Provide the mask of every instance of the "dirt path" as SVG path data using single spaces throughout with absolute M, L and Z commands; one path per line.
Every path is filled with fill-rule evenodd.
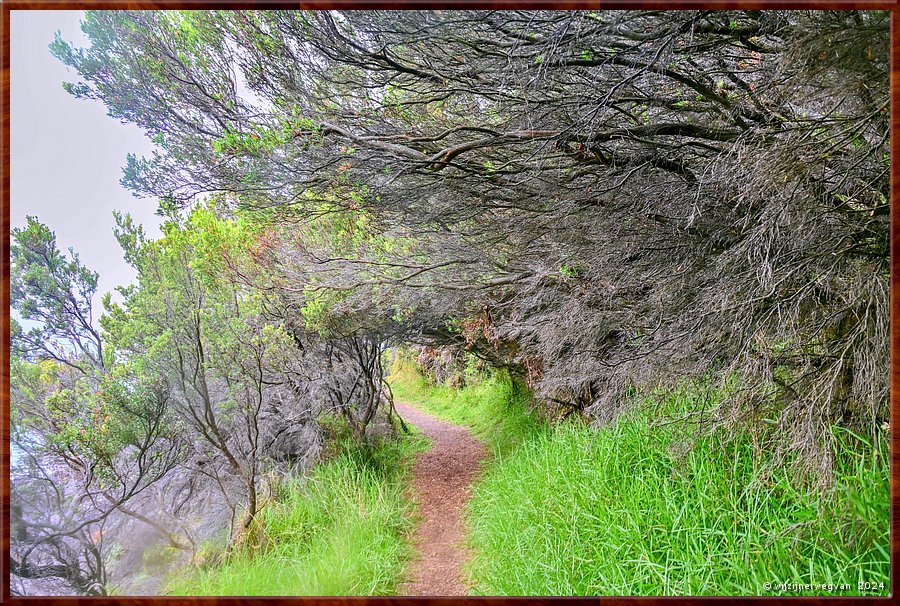
M 405 404 L 397 403 L 396 408 L 404 420 L 416 426 L 434 442 L 431 450 L 419 454 L 413 469 L 413 488 L 421 519 L 414 535 L 414 542 L 422 557 L 413 565 L 411 578 L 400 590 L 405 596 L 458 596 L 467 594 L 467 588 L 461 568 L 470 555 L 464 544 L 466 531 L 462 518 L 463 509 L 470 496 L 470 487 L 487 452 L 483 444 L 476 440 L 467 428 L 448 423 Z

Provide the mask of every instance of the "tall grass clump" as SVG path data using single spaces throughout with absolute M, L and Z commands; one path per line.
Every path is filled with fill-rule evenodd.
M 886 595 L 889 591 L 889 453 L 887 432 L 868 440 L 836 427 L 833 432 L 840 450 L 832 488 L 827 493 L 795 476 L 788 465 L 772 466 L 747 434 L 729 437 L 689 435 L 690 447 L 685 447 L 686 434 L 677 423 L 652 427 L 649 414 L 638 412 L 598 431 L 581 423 L 568 423 L 537 432 L 501 462 L 491 467 L 476 486 L 469 512 L 472 542 L 476 555 L 470 570 L 479 595 L 746 595 L 845 594 Z M 685 394 L 670 394 L 669 399 L 683 399 Z
M 308 477 L 288 479 L 279 485 L 276 498 L 261 511 L 260 524 L 266 538 L 266 547 L 258 552 L 237 551 L 216 566 L 189 569 L 168 583 L 169 595 L 233 595 L 237 596 L 292 595 L 393 595 L 404 578 L 406 563 L 413 554 L 407 537 L 412 527 L 411 506 L 403 494 L 414 453 L 424 446 L 424 438 L 414 436 L 401 440 L 387 440 L 372 446 L 340 442 L 336 447 L 338 454 L 326 462 L 319 464 Z

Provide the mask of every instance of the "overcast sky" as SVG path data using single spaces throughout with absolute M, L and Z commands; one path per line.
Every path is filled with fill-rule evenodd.
M 85 47 L 88 43 L 79 26 L 82 11 L 17 11 L 11 11 L 11 151 L 11 223 L 13 227 L 24 226 L 27 215 L 35 215 L 56 233 L 58 245 L 65 252 L 71 245 L 79 253 L 84 264 L 100 274 L 98 294 L 94 303 L 95 313 L 101 310 L 100 295 L 134 279 L 136 272 L 125 263 L 113 233 L 113 209 L 128 211 L 142 224 L 150 237 L 159 237 L 160 218 L 155 215 L 156 199 L 136 199 L 118 183 L 128 154 L 148 155 L 152 146 L 137 126 L 123 124 L 106 115 L 106 108 L 98 101 L 79 100 L 63 91 L 62 82 L 78 80 L 77 73 L 66 67 L 50 54 L 48 46 L 58 30 L 66 40 Z

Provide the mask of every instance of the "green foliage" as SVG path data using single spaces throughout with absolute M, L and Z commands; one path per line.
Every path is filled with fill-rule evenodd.
M 303 242 L 310 246 L 318 246 L 337 256 L 341 255 L 360 257 L 370 256 L 377 260 L 384 260 L 398 243 L 396 239 L 382 234 L 373 223 L 374 216 L 368 208 L 371 203 L 371 194 L 368 186 L 348 184 L 341 191 L 337 191 L 327 200 L 318 202 L 315 219 L 306 222 L 302 231 Z
M 93 41 L 89 52 L 75 48 L 58 34 L 50 46 L 51 53 L 67 65 L 76 66 L 85 75 L 98 75 L 111 70 L 129 74 L 135 82 L 141 82 L 148 86 L 183 81 L 172 77 L 190 71 L 195 81 L 209 87 L 212 98 L 226 99 L 230 97 L 227 75 L 220 73 L 214 60 L 215 54 L 225 50 L 220 17 L 215 11 L 161 11 L 155 14 L 157 18 L 149 19 L 139 11 L 86 11 L 81 30 Z M 98 93 L 85 84 L 79 83 L 66 86 L 72 93 L 80 97 L 94 98 Z M 103 93 L 113 95 L 124 101 L 137 93 L 104 85 Z M 115 117 L 137 117 L 146 107 L 147 103 L 139 103 L 130 109 L 113 113 Z M 151 36 L 160 46 L 153 46 L 137 42 L 144 36 Z M 121 55 L 127 49 L 127 56 Z
M 284 385 L 284 376 L 295 359 L 297 347 L 281 325 L 264 317 L 266 291 L 246 285 L 255 279 L 252 250 L 264 235 L 261 225 L 249 212 L 236 211 L 231 219 L 220 207 L 227 201 L 217 196 L 183 215 L 173 208 L 164 209 L 168 220 L 162 225 L 163 237 L 152 241 L 126 216 L 118 215 L 116 234 L 128 258 L 138 271 L 137 285 L 119 290 L 125 300 L 120 304 L 110 303 L 101 323 L 117 356 L 130 362 L 141 376 L 160 378 L 174 391 L 173 400 L 183 426 L 212 448 L 245 485 L 246 510 L 241 529 L 250 528 L 257 513 L 257 491 L 261 489 L 261 462 L 265 455 L 259 444 L 260 420 L 272 414 L 273 393 Z
M 18 323 L 14 324 L 12 347 L 27 355 L 55 359 L 78 366 L 76 358 L 83 355 L 91 366 L 103 367 L 102 348 L 99 336 L 93 329 L 91 303 L 97 288 L 98 275 L 81 264 L 78 254 L 70 248 L 68 258 L 58 250 L 55 233 L 35 217 L 29 215 L 26 227 L 12 229 L 10 252 L 10 305 L 22 318 L 38 325 L 25 332 Z M 81 364 L 82 372 L 87 369 Z
M 412 526 L 410 503 L 403 496 L 414 453 L 423 448 L 425 439 L 417 436 L 410 439 L 383 442 L 373 448 L 347 442 L 338 444 L 338 454 L 331 460 L 316 467 L 309 478 L 291 478 L 280 484 L 276 498 L 261 511 L 260 521 L 269 544 L 262 553 L 237 552 L 221 564 L 207 569 L 190 569 L 169 583 L 167 594 L 180 595 L 394 595 L 404 577 L 405 566 L 413 554 L 407 538 Z
M 251 262 L 251 250 L 261 235 L 261 226 L 248 214 L 238 213 L 235 219 L 223 218 L 217 209 L 217 201 L 213 200 L 182 217 L 174 214 L 162 227 L 164 237 L 155 241 L 148 240 L 141 227 L 134 224 L 130 216 L 117 213 L 115 234 L 124 252 L 126 260 L 138 270 L 138 285 L 118 289 L 125 299 L 121 305 L 106 299 L 107 312 L 101 320 L 108 341 L 118 352 L 141 355 L 132 362 L 145 368 L 149 362 L 167 356 L 181 333 L 198 323 L 204 336 L 210 340 L 210 346 L 226 349 L 234 344 L 235 335 L 247 332 L 247 319 L 258 316 L 261 293 L 240 292 L 233 279 L 235 272 L 245 271 Z M 181 318 L 184 322 L 173 322 L 173 318 Z
M 580 263 L 575 263 L 573 264 L 565 264 L 560 266 L 559 269 L 560 274 L 567 278 L 573 279 L 582 277 L 584 269 L 584 265 Z
M 92 479 L 103 482 L 116 479 L 118 454 L 128 447 L 146 448 L 148 436 L 171 429 L 168 419 L 161 415 L 158 387 L 150 378 L 135 375 L 133 366 L 118 362 L 101 375 L 87 376 L 73 372 L 63 364 L 50 360 L 33 363 L 15 357 L 11 365 L 11 410 L 14 436 L 25 432 L 41 438 L 31 445 L 32 454 L 53 452 L 70 461 L 74 458 L 90 463 Z M 152 452 L 149 457 L 160 455 Z
M 62 373 L 61 364 L 53 360 L 43 360 L 39 362 L 30 362 L 12 354 L 10 361 L 10 396 L 11 430 L 15 433 L 19 428 L 24 429 L 30 426 L 37 426 L 41 425 L 41 420 L 28 412 L 22 405 L 26 403 L 42 402 L 60 386 L 60 380 Z
M 78 381 L 70 388 L 57 389 L 45 399 L 49 415 L 58 431 L 48 436 L 51 441 L 56 443 L 60 448 L 86 454 L 89 460 L 108 463 L 117 451 L 117 441 L 108 439 L 110 431 L 110 424 L 113 420 L 109 407 L 94 393 L 92 385 L 86 381 Z
M 156 435 L 157 427 L 150 427 L 149 411 L 163 412 L 151 381 L 140 376 L 133 365 L 117 360 L 103 345 L 102 337 L 93 325 L 91 302 L 97 288 L 98 274 L 81 265 L 78 255 L 71 248 L 68 259 L 58 250 L 54 233 L 35 217 L 28 217 L 27 227 L 12 231 L 12 307 L 25 319 L 36 325 L 25 333 L 17 321 L 12 323 L 14 350 L 10 366 L 11 419 L 14 439 L 37 456 L 48 455 L 74 467 L 76 473 L 85 472 L 87 482 L 116 480 L 117 468 L 116 457 L 125 447 L 136 446 L 140 450 L 149 447 L 148 436 Z
M 313 120 L 298 115 L 295 106 L 293 115 L 283 119 L 273 125 L 266 125 L 251 123 L 243 130 L 238 130 L 234 128 L 227 128 L 222 136 L 212 142 L 214 152 L 220 156 L 246 154 L 251 156 L 264 154 L 295 140 L 299 140 L 307 144 L 320 143 L 319 128 Z
M 570 17 L 546 15 L 524 27 L 509 23 L 497 38 L 528 41 L 525 55 L 490 51 L 493 20 L 468 14 L 459 22 L 411 13 L 377 53 L 368 43 L 389 25 L 384 15 L 258 11 L 90 11 L 82 26 L 92 45 L 77 50 L 57 37 L 50 50 L 82 78 L 66 90 L 107 104 L 111 116 L 141 126 L 160 148 L 151 159 L 129 158 L 123 182 L 137 192 L 162 196 L 163 239 L 151 243 L 128 218 L 118 217 L 120 243 L 141 277 L 103 321 L 113 347 L 104 353 L 87 316 L 97 277 L 56 251 L 54 235 L 38 223 L 15 235 L 13 300 L 25 318 L 43 322 L 38 332 L 12 323 L 13 343 L 29 360 L 51 358 L 87 374 L 80 361 L 106 367 L 129 360 L 123 376 L 64 378 L 62 371 L 16 362 L 13 424 L 38 418 L 54 445 L 101 461 L 139 435 L 116 411 L 142 408 L 154 392 L 136 376 L 213 375 L 232 391 L 204 413 L 235 417 L 253 376 L 263 402 L 263 366 L 281 367 L 291 353 L 288 335 L 262 313 L 276 291 L 309 328 L 327 336 L 416 319 L 420 326 L 438 326 L 451 314 L 482 307 L 519 360 L 539 360 L 542 387 L 549 391 L 590 384 L 599 392 L 646 377 L 745 358 L 747 379 L 773 380 L 798 414 L 778 421 L 792 448 L 816 446 L 835 419 L 862 424 L 883 414 L 888 388 L 878 377 L 888 360 L 864 345 L 886 342 L 887 253 L 883 146 L 887 138 L 887 13 L 776 15 L 777 32 L 756 14 L 684 15 L 633 14 L 609 29 L 605 13 L 586 13 L 602 26 L 583 28 L 578 47 L 565 43 Z M 428 386 L 400 364 L 393 378 L 398 396 L 418 399 L 431 411 L 472 426 L 495 450 L 495 465 L 472 506 L 477 542 L 487 560 L 475 562 L 479 591 L 668 593 L 755 592 L 772 571 L 815 582 L 863 572 L 884 578 L 884 448 L 835 429 L 839 465 L 832 494 L 815 493 L 763 458 L 748 435 L 721 439 L 680 433 L 678 425 L 652 429 L 647 409 L 596 433 L 580 425 L 545 426 L 530 413 L 528 394 L 507 375 L 466 368 L 464 390 Z M 197 193 L 235 191 L 223 205 L 289 207 L 270 216 L 293 219 L 267 231 L 247 212 L 226 220 L 213 204 L 177 214 Z M 870 175 L 838 182 L 825 200 L 799 159 L 823 159 L 821 175 Z M 717 335 L 679 345 L 685 314 L 704 318 L 703 330 Z M 578 298 L 546 288 L 544 258 L 564 286 L 578 278 Z M 648 347 L 648 325 L 673 354 L 660 368 Z M 271 236 L 270 273 L 252 271 L 254 252 Z M 562 139 L 583 120 L 590 135 L 578 154 Z M 659 294 L 698 292 L 667 311 L 654 304 Z M 520 98 L 537 121 L 524 133 L 511 98 Z M 613 183 L 622 202 L 608 205 L 593 183 Z M 542 86 L 510 84 L 509 76 L 532 70 Z M 571 58 L 553 63 L 559 78 L 540 79 L 545 56 Z M 760 335 L 759 351 L 777 356 L 749 356 L 744 334 Z M 677 226 L 658 218 L 702 216 L 704 224 Z M 806 84 L 814 71 L 824 85 L 811 103 Z M 428 81 L 454 84 L 438 102 Z M 797 239 L 791 230 L 820 224 L 826 228 Z M 392 177 L 375 179 L 383 201 L 364 183 L 378 172 Z M 710 247 L 695 246 L 704 233 L 721 235 Z M 727 83 L 755 73 L 747 91 Z M 683 394 L 669 398 L 673 408 L 689 409 Z M 830 530 L 816 520 L 828 514 L 839 522 Z M 439 45 L 419 37 L 425 23 Z M 796 114 L 829 117 L 798 124 Z M 684 195 L 700 183 L 707 196 Z M 770 242 L 760 265 L 757 243 Z M 704 119 L 682 121 L 685 108 Z M 460 294 L 445 298 L 442 285 Z
M 430 386 L 408 356 L 402 354 L 397 356 L 388 379 L 396 400 L 414 402 L 424 410 L 449 421 L 471 427 L 476 435 L 487 443 L 495 457 L 501 457 L 512 450 L 521 442 L 543 427 L 543 423 L 529 407 L 533 403 L 527 390 L 510 377 L 508 372 L 500 370 L 491 372 L 481 380 L 472 382 L 461 389 L 440 385 Z

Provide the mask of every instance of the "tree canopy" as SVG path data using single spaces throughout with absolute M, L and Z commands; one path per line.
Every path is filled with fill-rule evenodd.
M 84 27 L 93 45 L 81 51 L 57 39 L 52 50 L 85 78 L 71 92 L 105 102 L 111 115 L 141 125 L 159 146 L 152 158 L 130 158 L 123 181 L 137 192 L 183 205 L 208 192 L 230 192 L 238 208 L 271 209 L 276 234 L 266 262 L 288 280 L 267 285 L 308 306 L 310 285 L 329 291 L 345 313 L 392 310 L 396 320 L 423 339 L 459 343 L 524 372 L 546 399 L 609 419 L 627 388 L 694 374 L 741 375 L 745 387 L 732 402 L 761 416 L 775 414 L 809 452 L 827 453 L 820 429 L 848 416 L 871 425 L 886 403 L 888 248 L 888 16 L 887 12 L 750 10 L 657 12 L 332 11 L 90 12 Z M 308 241 L 294 225 L 319 225 L 331 215 L 332 242 Z M 454 334 L 447 322 L 482 323 L 479 335 Z

